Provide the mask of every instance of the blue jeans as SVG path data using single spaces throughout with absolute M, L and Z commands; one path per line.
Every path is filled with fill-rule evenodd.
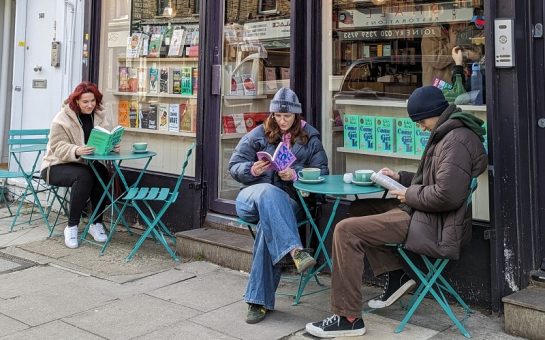
M 261 183 L 244 188 L 236 198 L 236 210 L 239 217 L 249 222 L 258 222 L 253 251 L 253 259 L 251 271 L 244 298 L 247 303 L 263 305 L 270 310 L 274 310 L 275 298 L 275 293 L 279 283 L 281 272 L 281 267 L 277 265 L 280 260 L 293 249 L 302 248 L 296 221 L 304 216 L 302 208 L 286 192 L 271 184 Z

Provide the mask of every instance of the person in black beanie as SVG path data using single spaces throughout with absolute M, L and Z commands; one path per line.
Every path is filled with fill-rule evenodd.
M 469 113 L 463 112 L 454 105 L 448 104 L 441 90 L 432 86 L 425 86 L 415 90 L 408 99 L 407 112 L 412 121 L 419 123 L 422 129 L 432 131 L 416 173 L 404 171 L 395 172 L 385 167 L 380 172 L 401 183 L 407 189 L 390 191 L 391 199 L 367 199 L 355 201 L 350 208 L 350 217 L 339 222 L 334 229 L 332 252 L 333 265 L 331 291 L 331 309 L 334 314 L 322 321 L 306 324 L 306 331 L 317 337 L 359 336 L 365 334 L 365 325 L 361 314 L 363 298 L 361 288 L 365 255 L 368 260 L 375 276 L 384 275 L 386 282 L 383 294 L 369 301 L 369 306 L 375 309 L 388 307 L 417 284 L 403 271 L 401 261 L 385 244 L 405 244 L 405 249 L 435 258 L 459 259 L 460 249 L 471 239 L 471 206 L 466 204 L 472 178 L 480 175 L 487 168 L 487 158 L 483 145 L 483 121 Z

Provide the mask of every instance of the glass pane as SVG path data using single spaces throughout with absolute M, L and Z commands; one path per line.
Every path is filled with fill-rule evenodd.
M 323 106 L 324 145 L 328 146 L 333 173 L 350 172 L 359 169 L 372 169 L 377 171 L 383 167 L 415 171 L 428 138 L 429 133 L 422 133 L 418 126 L 408 119 L 406 108 L 406 100 L 413 90 L 424 85 L 433 85 L 442 89 L 447 99 L 485 120 L 486 116 L 484 71 L 485 65 L 484 32 L 484 9 L 482 0 L 462 1 L 441 1 L 381 0 L 356 1 L 334 0 L 325 2 L 324 16 L 333 20 L 324 20 L 323 49 L 323 91 L 325 100 Z M 482 177 L 474 206 L 474 218 L 488 220 L 488 204 L 487 179 Z
M 226 0 L 225 5 L 225 23 L 223 33 L 223 75 L 221 121 L 220 157 L 219 186 L 218 196 L 223 199 L 235 199 L 241 185 L 231 177 L 228 170 L 228 162 L 235 147 L 242 136 L 263 122 L 268 116 L 269 103 L 277 89 L 283 86 L 289 86 L 290 80 L 290 4 L 288 0 L 277 1 L 278 7 L 274 15 L 267 15 L 267 19 L 259 18 L 259 10 L 258 5 L 250 6 L 237 0 Z
M 100 85 L 108 111 L 112 112 L 119 125 L 125 126 L 126 132 L 123 137 L 122 148 L 129 151 L 133 142 L 146 141 L 150 149 L 158 153 L 148 169 L 166 173 L 178 174 L 188 146 L 195 141 L 197 114 L 197 107 L 199 35 L 198 16 L 193 15 L 191 7 L 195 5 L 195 1 L 191 1 L 189 8 L 186 1 L 163 0 L 151 1 L 118 1 L 111 0 L 103 2 L 102 20 Z M 195 157 L 186 171 L 189 176 L 194 176 Z M 126 162 L 126 166 L 141 167 L 138 162 Z

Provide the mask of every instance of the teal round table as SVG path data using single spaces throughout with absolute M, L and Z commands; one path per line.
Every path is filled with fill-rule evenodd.
M 343 180 L 343 175 L 324 175 L 324 181 L 317 183 L 304 183 L 298 180 L 294 184 L 308 220 L 312 227 L 318 238 L 318 247 L 314 256 L 316 260 L 323 253 L 326 262 L 318 267 L 308 270 L 299 285 L 298 291 L 295 298 L 294 304 L 298 304 L 300 299 L 303 294 L 304 289 L 310 279 L 319 273 L 327 266 L 332 272 L 332 262 L 324 243 L 331 229 L 337 210 L 339 204 L 342 197 L 348 195 L 356 195 L 361 196 L 384 192 L 382 187 L 375 185 L 363 186 L 350 183 L 346 184 Z M 331 213 L 323 232 L 320 231 L 303 197 L 302 192 L 330 195 L 335 197 L 335 199 Z

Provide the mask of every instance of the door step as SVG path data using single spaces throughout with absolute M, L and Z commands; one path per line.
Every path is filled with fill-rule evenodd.
M 536 286 L 529 286 L 529 287 L 505 297 L 501 300 L 504 304 L 505 332 L 516 336 L 533 339 L 542 339 L 545 331 L 545 288 Z
M 249 272 L 251 267 L 252 255 L 253 239 L 248 233 L 244 233 L 208 227 L 196 229 L 176 233 L 177 245 L 177 251 L 184 258 L 192 258 L 198 260 L 205 260 L 231 269 Z

